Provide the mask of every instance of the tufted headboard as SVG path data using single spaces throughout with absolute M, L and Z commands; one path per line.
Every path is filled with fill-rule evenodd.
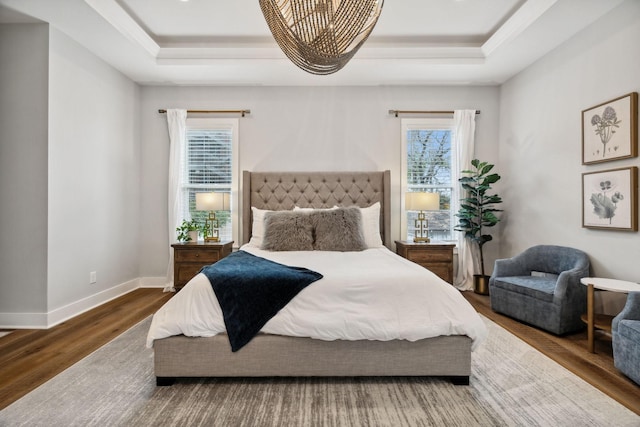
M 370 172 L 255 172 L 243 171 L 243 244 L 248 242 L 251 236 L 252 225 L 252 216 L 251 207 L 272 210 L 290 210 L 295 207 L 329 208 L 335 205 L 346 207 L 350 206 L 367 207 L 377 202 L 381 203 L 380 216 L 380 228 L 383 244 L 390 249 L 390 170 Z

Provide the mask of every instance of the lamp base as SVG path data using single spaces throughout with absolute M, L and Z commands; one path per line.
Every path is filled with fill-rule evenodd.
M 430 242 L 430 238 L 426 237 L 414 237 L 413 242 L 418 243 L 428 243 Z

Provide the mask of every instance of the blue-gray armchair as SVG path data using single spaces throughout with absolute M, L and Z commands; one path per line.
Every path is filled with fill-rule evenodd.
M 495 311 L 559 335 L 577 331 L 586 327 L 580 316 L 586 312 L 586 295 L 587 287 L 580 283 L 580 279 L 589 275 L 590 262 L 586 253 L 577 249 L 562 246 L 540 245 L 530 248 L 512 258 L 496 260 L 492 276 L 489 281 L 491 308 Z
M 626 304 L 622 311 L 612 320 L 612 339 L 614 363 L 615 367 L 638 384 L 640 384 L 640 292 L 632 292 L 628 295 Z

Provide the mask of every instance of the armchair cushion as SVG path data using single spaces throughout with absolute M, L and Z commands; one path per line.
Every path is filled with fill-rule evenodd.
M 553 301 L 554 293 L 557 284 L 557 280 L 544 277 L 534 276 L 509 276 L 507 277 L 496 278 L 494 282 L 494 286 L 508 290 L 512 292 L 523 294 L 545 301 L 549 302 Z

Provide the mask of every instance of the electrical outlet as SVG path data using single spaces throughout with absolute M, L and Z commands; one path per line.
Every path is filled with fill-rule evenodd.
M 93 271 L 94 272 L 90 272 L 90 284 L 95 284 L 97 281 L 97 272 Z

